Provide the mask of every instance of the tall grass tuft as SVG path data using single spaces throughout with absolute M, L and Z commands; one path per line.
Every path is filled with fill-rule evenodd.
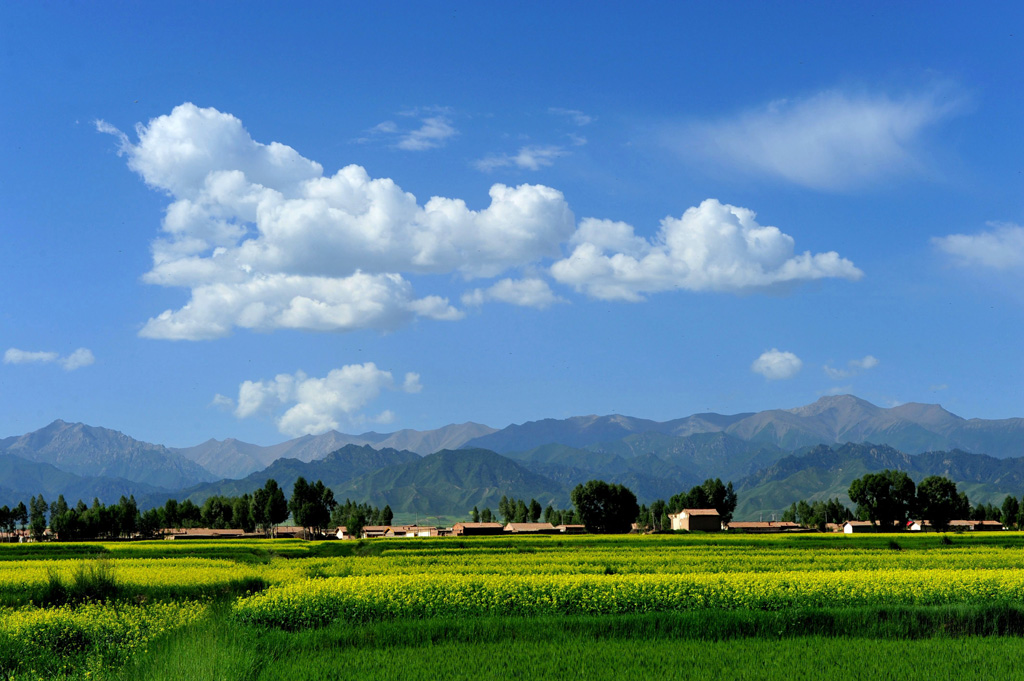
M 112 563 L 106 558 L 79 562 L 70 576 L 70 580 L 66 580 L 53 570 L 47 572 L 47 582 L 40 598 L 41 604 L 51 606 L 89 602 L 106 602 L 114 600 L 122 595 L 122 590 L 117 581 Z

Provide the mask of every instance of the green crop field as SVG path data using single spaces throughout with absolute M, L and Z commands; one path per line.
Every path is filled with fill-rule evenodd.
M 722 678 L 728 675 L 773 679 L 1010 677 L 1024 646 L 1024 533 L 854 536 L 808 534 L 788 536 L 688 535 L 379 540 L 371 542 L 209 541 L 0 545 L 0 670 L 6 678 L 132 679 L 609 678 Z

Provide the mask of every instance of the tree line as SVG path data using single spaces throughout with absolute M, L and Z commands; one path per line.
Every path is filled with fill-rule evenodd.
M 566 524 L 580 524 L 580 519 L 572 509 L 556 509 L 550 503 L 541 511 L 541 504 L 535 499 L 531 499 L 528 504 L 524 499 L 509 498 L 503 495 L 498 506 L 498 511 L 504 524 L 513 523 L 538 523 L 543 515 L 544 521 L 556 526 Z M 496 518 L 490 508 L 486 507 L 481 513 L 475 505 L 470 514 L 471 522 L 496 522 Z
M 966 493 L 958 490 L 955 482 L 943 476 L 928 476 L 917 485 L 904 471 L 886 470 L 877 473 L 869 473 L 854 481 L 849 488 L 850 500 L 857 504 L 856 514 L 858 519 L 868 521 L 882 528 L 902 527 L 911 519 L 916 518 L 928 521 L 937 531 L 947 530 L 951 520 L 998 520 L 1008 527 L 1024 527 L 1024 500 L 1019 501 L 1011 495 L 1006 496 L 1000 508 L 990 504 L 980 504 L 972 506 Z
M 825 501 L 819 501 L 810 502 L 803 500 L 794 503 L 782 514 L 781 521 L 786 522 L 794 522 L 805 528 L 826 531 L 828 523 L 838 523 L 855 519 L 855 515 L 836 498 Z
M 669 514 L 688 508 L 715 508 L 725 522 L 730 522 L 737 503 L 737 497 L 731 482 L 724 484 L 716 477 L 671 497 L 669 501 L 657 500 L 650 507 L 638 505 L 636 495 L 626 486 L 599 480 L 591 480 L 574 488 L 569 496 L 574 508 L 561 510 L 549 505 L 543 511 L 544 520 L 554 525 L 583 524 L 589 533 L 628 533 L 634 523 L 643 531 L 672 529 Z M 504 522 L 538 522 L 542 513 L 540 504 L 533 498 L 529 502 L 503 496 L 499 504 L 499 512 Z M 490 508 L 485 508 L 482 513 L 475 506 L 470 514 L 473 522 L 493 522 L 494 518 Z
M 650 506 L 641 506 L 636 521 L 640 529 L 647 531 L 655 530 L 666 531 L 671 530 L 670 514 L 675 514 L 685 509 L 714 508 L 719 514 L 723 523 L 730 523 L 737 504 L 737 497 L 731 481 L 726 485 L 718 478 L 709 478 L 700 485 L 694 486 L 688 491 L 673 495 L 667 502 L 662 499 L 655 500 Z
M 334 499 L 333 492 L 319 480 L 312 484 L 301 477 L 296 480 L 290 499 L 286 497 L 275 479 L 268 479 L 262 488 L 237 496 L 213 495 L 199 505 L 190 500 L 169 499 L 162 505 L 141 512 L 133 496 L 121 496 L 116 504 L 105 505 L 96 497 L 90 506 L 81 500 L 71 507 L 62 495 L 48 505 L 42 494 L 32 497 L 27 507 L 23 502 L 13 509 L 6 506 L 0 507 L 0 533 L 10 540 L 20 522 L 22 532 L 28 530 L 35 540 L 43 539 L 47 527 L 59 540 L 113 539 L 137 536 L 154 537 L 166 530 L 202 528 L 219 529 L 240 529 L 247 533 L 259 532 L 269 536 L 290 517 L 310 535 L 322 534 L 331 524 L 355 526 L 358 534 L 363 524 L 390 524 L 394 515 L 388 505 L 383 509 L 346 500 L 345 504 L 338 504 Z

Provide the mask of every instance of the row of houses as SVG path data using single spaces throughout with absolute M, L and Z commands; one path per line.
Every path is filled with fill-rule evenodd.
M 364 526 L 358 537 L 353 537 L 345 527 L 338 527 L 333 535 L 338 539 L 407 538 L 456 536 L 560 535 L 585 533 L 585 526 L 577 524 L 555 526 L 545 522 L 532 523 L 460 522 L 449 528 L 416 525 Z M 685 509 L 669 516 L 672 530 L 712 532 L 727 531 L 750 533 L 794 533 L 811 531 L 794 522 L 782 521 L 740 521 L 722 522 L 720 514 L 714 509 Z M 255 538 L 265 536 L 259 533 L 245 533 L 239 529 L 180 528 L 165 531 L 164 538 L 171 539 Z M 952 520 L 948 529 L 952 531 L 994 531 L 1005 529 L 1001 522 L 992 520 Z M 850 534 L 878 531 L 877 526 L 869 521 L 848 521 L 844 523 L 828 523 L 828 531 Z M 930 532 L 935 530 L 927 520 L 909 521 L 905 526 L 894 524 L 888 531 Z M 304 538 L 304 527 L 280 526 L 275 529 L 274 536 L 280 538 L 293 537 Z M 641 531 L 634 523 L 633 531 Z
M 1000 531 L 1006 529 L 1001 522 L 994 520 L 951 520 L 948 525 L 948 531 Z M 842 532 L 847 534 L 873 532 L 879 531 L 874 523 L 867 521 L 848 521 L 842 524 L 830 523 L 827 528 L 834 532 Z M 892 527 L 880 531 L 893 532 L 907 531 L 912 532 L 930 532 L 937 531 L 928 520 L 909 520 L 904 527 L 896 522 Z
M 574 524 L 554 526 L 550 523 L 513 523 L 503 524 L 495 522 L 466 522 L 454 524 L 451 528 L 441 528 L 429 526 L 411 525 L 385 526 L 364 526 L 358 538 L 352 536 L 346 527 L 338 527 L 335 536 L 339 539 L 368 538 L 405 538 L 451 536 L 491 536 L 515 534 L 547 535 L 580 534 L 585 532 L 585 526 Z
M 673 530 L 716 532 L 728 530 L 752 533 L 803 532 L 810 531 L 794 522 L 784 522 L 774 521 L 766 522 L 732 521 L 728 523 L 721 522 L 720 514 L 714 509 L 685 509 L 677 513 L 669 515 Z M 947 528 L 952 531 L 999 531 L 1005 529 L 1001 522 L 994 520 L 951 520 Z M 834 532 L 842 532 L 847 534 L 879 531 L 875 523 L 868 521 L 848 521 L 844 523 L 828 523 L 827 528 Z M 911 520 L 904 526 L 895 523 L 892 528 L 884 531 L 899 531 L 922 532 L 936 531 L 928 520 Z

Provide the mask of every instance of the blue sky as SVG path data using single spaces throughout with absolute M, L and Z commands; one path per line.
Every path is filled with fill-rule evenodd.
M 472 420 L 497 427 L 539 418 L 618 413 L 662 420 L 707 410 L 728 413 L 804 405 L 826 394 L 853 393 L 880 405 L 934 401 L 967 418 L 1022 417 L 1024 276 L 1024 88 L 1020 88 L 1024 10 L 1017 4 L 686 3 L 348 4 L 199 3 L 184 5 L 40 2 L 0 4 L 0 145 L 0 220 L 5 242 L 0 254 L 0 436 L 22 434 L 58 418 L 119 429 L 137 438 L 180 447 L 227 436 L 265 445 L 304 433 L 432 428 Z

